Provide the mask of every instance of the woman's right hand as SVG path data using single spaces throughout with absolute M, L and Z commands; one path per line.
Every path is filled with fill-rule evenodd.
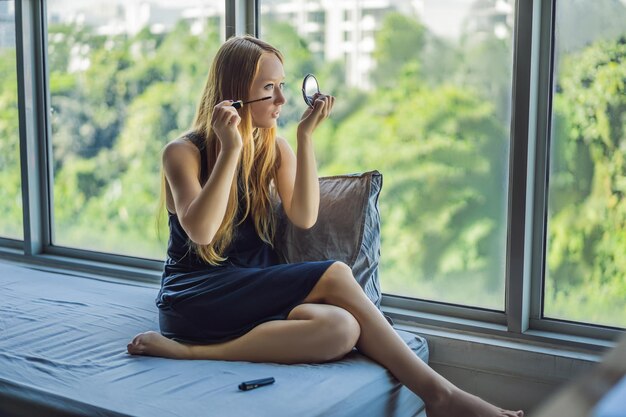
M 242 139 L 238 127 L 241 119 L 237 111 L 232 105 L 233 101 L 229 100 L 225 100 L 217 104 L 213 110 L 211 122 L 211 126 L 220 140 L 221 148 L 225 150 L 230 149 L 237 149 L 242 147 Z

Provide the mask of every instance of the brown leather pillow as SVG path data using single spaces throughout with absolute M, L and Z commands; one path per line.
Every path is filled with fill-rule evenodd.
M 277 251 L 285 263 L 324 260 L 334 260 L 341 261 L 350 266 L 356 279 L 374 304 L 379 307 L 382 298 L 378 275 L 378 267 L 380 255 L 380 218 L 378 210 L 378 197 L 382 187 L 382 175 L 377 170 L 363 173 L 325 177 L 320 177 L 320 208 L 316 224 L 308 230 L 298 228 L 289 221 L 280 204 L 278 210 L 278 227 L 275 242 Z

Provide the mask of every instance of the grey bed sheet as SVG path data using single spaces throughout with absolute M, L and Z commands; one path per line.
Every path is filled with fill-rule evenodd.
M 71 415 L 104 416 L 270 416 L 274 417 L 287 416 L 415 416 L 423 409 L 422 401 L 399 383 L 382 367 L 355 351 L 339 361 L 325 364 L 284 365 L 264 363 L 176 360 L 128 355 L 125 350 L 126 343 L 138 332 L 158 329 L 158 316 L 154 301 L 157 290 L 154 286 L 115 282 L 57 274 L 0 262 L 0 416 L 64 416 Z M 402 331 L 397 331 L 412 350 L 424 360 L 428 361 L 428 348 L 424 338 Z M 245 392 L 237 390 L 240 382 L 269 376 L 276 378 L 275 384 Z

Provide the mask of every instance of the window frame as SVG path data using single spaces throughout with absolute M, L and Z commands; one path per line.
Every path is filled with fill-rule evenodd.
M 553 76 L 554 29 L 556 0 L 544 1 L 515 1 L 515 23 L 513 39 L 513 58 L 511 140 L 509 160 L 509 174 L 505 292 L 505 311 L 500 311 L 383 294 L 383 309 L 399 323 L 444 328 L 535 342 L 546 342 L 568 347 L 597 351 L 607 348 L 624 331 L 614 327 L 542 318 L 543 285 L 547 216 L 547 188 Z M 50 102 L 47 74 L 47 17 L 45 0 L 15 0 L 15 17 L 21 171 L 22 186 L 24 241 L 0 238 L 0 258 L 46 268 L 57 268 L 71 273 L 100 275 L 158 284 L 163 261 L 54 246 L 52 229 L 53 207 L 51 196 L 53 174 L 50 162 L 52 153 L 51 129 L 46 110 Z M 258 37 L 260 0 L 225 0 L 225 38 L 250 32 Z

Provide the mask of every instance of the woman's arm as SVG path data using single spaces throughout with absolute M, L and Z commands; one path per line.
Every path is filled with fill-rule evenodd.
M 287 141 L 282 138 L 276 138 L 281 155 L 281 164 L 278 171 L 277 187 L 285 212 L 292 223 L 301 228 L 308 229 L 316 223 L 319 205 L 319 185 L 315 157 L 313 151 L 312 141 L 302 144 L 298 141 L 298 158 L 294 153 Z
M 281 165 L 278 172 L 278 182 L 277 187 L 285 212 L 292 223 L 297 226 L 306 229 L 312 227 L 317 219 L 319 208 L 319 183 L 312 139 L 313 132 L 322 121 L 327 118 L 334 103 L 334 96 L 322 96 L 315 101 L 315 107 L 305 112 L 297 130 L 297 157 L 288 143 L 283 138 L 276 138 L 281 154 Z
M 167 145 L 163 153 L 163 164 L 166 177 L 172 193 L 178 218 L 183 228 L 191 240 L 200 245 L 210 244 L 224 219 L 232 184 L 235 176 L 242 147 L 241 137 L 237 129 L 240 119 L 234 108 L 225 102 L 217 105 L 214 110 L 212 122 L 213 127 L 220 140 L 221 148 L 209 178 L 202 188 L 198 181 L 199 165 L 190 144 L 176 141 Z

